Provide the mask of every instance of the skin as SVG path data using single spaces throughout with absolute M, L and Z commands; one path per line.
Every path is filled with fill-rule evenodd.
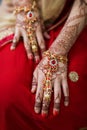
M 26 26 L 26 22 L 23 22 L 24 18 L 25 20 L 26 14 L 23 10 L 21 13 L 20 11 L 20 13 L 16 15 L 16 20 L 15 33 L 13 41 L 13 44 L 11 46 L 11 50 L 14 50 L 15 49 L 17 44 L 18 44 L 18 40 L 19 41 L 21 36 L 23 37 L 25 50 L 26 50 L 28 58 L 31 59 L 33 59 L 34 58 L 36 63 L 38 63 L 40 59 L 38 50 L 37 53 L 33 53 L 31 48 L 29 39 L 27 35 L 27 32 L 25 28 L 22 27 L 25 26 Z M 45 50 L 45 45 L 44 36 L 42 35 L 45 35 L 45 37 L 49 38 L 49 35 L 45 32 L 46 33 L 42 34 L 42 30 L 41 26 L 42 26 L 41 24 L 42 22 L 39 15 L 39 10 L 38 12 L 34 12 L 34 15 L 38 17 L 38 21 L 37 21 L 34 23 L 32 29 L 33 27 L 35 31 L 34 36 L 37 42 L 37 47 L 40 48 L 42 55 L 43 53 L 46 49 Z M 22 7 L 27 6 L 27 7 L 31 4 L 32 6 L 32 0 L 23 0 L 18 2 L 18 0 L 13 0 L 14 7 L 15 6 Z M 20 26 L 17 25 L 19 24 Z
M 65 24 L 60 33 L 52 44 L 50 48 L 49 49 L 50 52 L 54 54 L 61 55 L 68 55 L 68 53 L 78 37 L 81 32 L 86 25 L 87 23 L 87 0 L 75 0 L 75 1 L 71 10 L 70 14 L 65 23 Z M 44 116 L 47 116 L 49 109 L 49 105 L 51 100 L 44 102 L 44 98 L 45 92 L 43 89 L 44 86 L 43 81 L 45 78 L 45 65 L 49 64 L 48 63 L 48 57 L 43 57 L 43 58 L 39 64 L 36 68 L 33 75 L 33 82 L 31 91 L 32 93 L 36 92 L 35 105 L 34 109 L 36 113 L 41 113 L 43 117 Z M 62 87 L 65 98 L 64 102 L 65 106 L 68 106 L 69 102 L 69 90 L 67 80 L 67 64 L 59 63 L 59 69 L 58 71 L 54 73 L 54 77 L 52 77 L 51 86 L 51 90 L 53 90 L 54 94 L 54 100 L 53 115 L 57 115 L 58 114 L 60 109 L 61 93 L 61 85 Z M 64 72 L 60 73 L 61 72 L 61 68 L 64 68 Z M 52 94 L 52 92 L 50 95 L 50 99 Z M 46 106 L 46 109 L 44 109 L 44 106 Z

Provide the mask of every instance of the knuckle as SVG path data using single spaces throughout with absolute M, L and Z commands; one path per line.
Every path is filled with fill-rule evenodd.
M 66 74 L 62 74 L 62 79 L 68 80 L 67 79 L 67 75 Z

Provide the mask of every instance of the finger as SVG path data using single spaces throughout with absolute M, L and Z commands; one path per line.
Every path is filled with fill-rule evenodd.
M 42 85 L 43 76 L 42 78 L 39 74 L 38 79 L 38 83 L 36 95 L 35 100 L 35 105 L 34 109 L 36 113 L 40 113 L 41 109 L 41 105 L 43 97 L 43 83 Z
M 53 115 L 55 116 L 59 114 L 60 107 L 61 93 L 61 81 L 60 77 L 57 77 L 54 82 L 54 102 Z
M 44 37 L 47 39 L 50 39 L 50 35 L 45 31 L 44 33 Z
M 34 56 L 34 59 L 36 63 L 39 63 L 40 59 L 39 53 L 38 50 L 38 45 L 36 44 L 37 45 L 33 45 L 31 44 L 32 51 Z M 36 39 L 35 40 L 36 42 Z
M 48 112 L 50 104 L 52 92 L 52 89 L 48 91 L 50 91 L 49 94 L 49 98 L 48 96 L 48 92 L 44 91 L 43 102 L 42 107 L 42 111 L 41 114 L 42 112 L 42 117 L 46 117 L 48 114 Z
M 37 78 L 38 69 L 36 68 L 33 74 L 32 86 L 31 91 L 33 93 L 35 93 L 37 88 L 37 84 L 38 86 L 37 82 L 38 76 Z
M 20 30 L 18 27 L 16 27 L 15 32 L 14 39 L 13 37 L 13 42 L 10 48 L 12 50 L 14 50 L 16 46 L 18 41 L 19 41 L 21 35 Z
M 39 63 L 40 59 L 39 53 L 37 53 L 37 55 L 36 53 L 34 57 L 36 58 L 34 58 L 36 63 Z
M 48 114 L 48 112 L 50 104 L 52 93 L 52 82 L 51 81 L 49 82 L 50 86 L 46 87 L 44 87 L 43 101 L 42 108 L 42 112 L 41 112 L 43 117 L 46 117 Z
M 24 46 L 26 50 L 27 55 L 29 59 L 33 59 L 33 54 L 32 54 L 30 45 L 28 37 L 26 31 L 23 29 L 21 29 L 21 31 L 23 38 L 24 42 Z
M 35 93 L 37 86 L 37 81 L 35 77 L 33 77 L 32 83 L 32 87 L 31 92 L 34 93 Z
M 68 106 L 69 102 L 69 90 L 67 80 L 67 76 L 66 75 L 64 76 L 63 74 L 62 79 L 62 85 L 64 96 L 65 96 L 64 103 L 65 106 Z
M 41 50 L 42 55 L 45 50 L 46 52 L 45 41 L 43 37 L 42 32 L 42 31 L 40 26 L 38 26 L 36 30 L 36 35 L 39 46 Z

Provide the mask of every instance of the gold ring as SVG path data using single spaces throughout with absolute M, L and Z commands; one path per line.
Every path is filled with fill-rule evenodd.
M 32 50 L 34 53 L 38 51 L 38 49 L 37 45 L 31 45 Z

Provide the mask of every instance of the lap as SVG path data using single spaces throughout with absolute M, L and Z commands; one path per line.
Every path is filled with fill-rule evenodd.
M 60 128 L 58 129 L 62 130 L 66 127 L 67 129 L 74 130 L 80 127 L 87 125 L 87 100 L 86 102 L 87 96 L 87 81 L 86 83 L 87 76 L 87 72 L 86 68 L 87 64 L 86 60 L 87 58 L 86 49 L 87 51 L 87 45 L 85 39 L 83 44 L 82 42 L 85 37 L 85 33 L 84 31 L 80 38 L 76 41 L 76 43 L 71 50 L 69 54 L 69 60 L 68 72 L 69 74 L 72 70 L 77 72 L 79 76 L 79 80 L 75 83 L 73 82 L 68 78 L 69 87 L 70 91 L 70 103 L 69 107 L 65 108 L 62 101 L 61 106 L 61 110 L 59 116 L 60 117 L 53 117 L 52 114 L 52 106 L 51 108 L 49 117 L 46 119 L 42 119 L 40 115 L 36 115 L 33 110 L 34 104 L 34 95 L 32 95 L 30 91 L 31 87 L 32 76 L 35 65 L 33 61 L 27 59 L 26 53 L 23 46 L 23 44 L 21 41 L 20 43 L 16 49 L 16 50 L 11 52 L 10 49 L 10 44 L 9 44 L 4 47 L 0 49 L 0 100 L 0 105 L 1 103 L 0 112 L 0 120 L 2 120 L 3 112 L 4 114 L 4 118 L 6 118 L 7 122 L 5 120 L 5 122 L 8 127 L 8 128 L 13 130 L 13 126 L 14 126 L 14 130 L 16 129 L 21 130 L 25 128 L 28 129 L 32 130 L 36 128 L 44 130 L 49 129 Z M 55 31 L 55 33 L 51 33 L 53 40 L 54 40 L 57 34 Z M 49 42 L 48 40 L 48 47 L 52 42 L 52 38 Z M 51 106 L 53 105 L 52 103 Z

